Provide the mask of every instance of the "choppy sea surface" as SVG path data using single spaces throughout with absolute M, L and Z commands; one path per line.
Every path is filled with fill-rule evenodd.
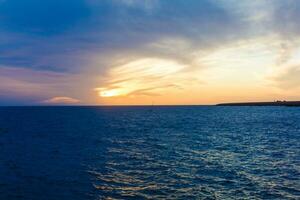
M 152 106 L 148 107 L 0 107 L 0 199 L 53 200 L 108 199 L 300 199 L 300 108 L 284 107 L 236 107 L 194 106 Z

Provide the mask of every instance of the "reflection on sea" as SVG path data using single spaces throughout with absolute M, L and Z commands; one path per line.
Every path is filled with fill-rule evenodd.
M 93 184 L 101 198 L 114 199 L 226 199 L 262 198 L 267 199 L 296 199 L 300 197 L 300 186 L 299 177 L 300 173 L 299 156 L 299 125 L 295 126 L 294 121 L 289 125 L 282 121 L 269 121 L 263 110 L 257 110 L 252 116 L 242 110 L 234 110 L 238 113 L 228 113 L 222 112 L 223 116 L 219 116 L 212 113 L 207 114 L 197 111 L 189 110 L 188 115 L 181 111 L 168 113 L 158 111 L 149 114 L 146 119 L 143 115 L 128 119 L 128 125 L 122 136 L 106 138 L 107 147 L 104 158 L 104 165 L 100 167 L 90 166 L 88 172 L 93 178 Z M 269 117 L 275 117 L 274 113 L 270 113 Z M 137 124 L 143 122 L 143 127 Z

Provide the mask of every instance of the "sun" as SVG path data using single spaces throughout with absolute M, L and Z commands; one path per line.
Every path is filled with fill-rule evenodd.
M 117 92 L 119 91 L 113 90 L 107 90 L 105 91 L 101 91 L 99 92 L 99 96 L 104 97 L 111 97 L 117 96 L 121 95 Z
M 113 89 L 101 88 L 97 88 L 94 90 L 98 91 L 98 95 L 101 97 L 112 97 L 121 96 L 122 94 L 122 92 L 118 89 Z

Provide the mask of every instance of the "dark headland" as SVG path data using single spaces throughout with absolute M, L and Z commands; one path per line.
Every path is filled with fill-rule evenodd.
M 231 103 L 225 103 L 217 104 L 217 106 L 300 106 L 300 101 L 275 101 L 271 102 L 247 102 Z

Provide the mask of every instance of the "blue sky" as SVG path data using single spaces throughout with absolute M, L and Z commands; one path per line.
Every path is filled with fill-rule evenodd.
M 73 103 L 88 104 L 148 104 L 153 101 L 163 104 L 189 104 L 214 103 L 225 101 L 288 99 L 292 100 L 300 98 L 297 94 L 300 77 L 299 62 L 299 36 L 300 2 L 296 0 L 281 1 L 277 0 L 246 0 L 240 1 L 234 0 L 67 0 L 0 0 L 0 105 L 57 104 Z

